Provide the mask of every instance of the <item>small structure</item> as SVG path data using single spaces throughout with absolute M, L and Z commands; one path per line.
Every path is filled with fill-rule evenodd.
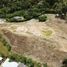
M 21 63 L 17 66 L 20 67 L 28 67 L 22 63 Z
M 20 62 L 16 62 L 12 61 L 14 62 L 9 62 L 10 59 L 8 57 L 6 60 L 1 57 L 0 58 L 0 67 L 27 67 L 27 66 Z
M 15 62 L 9 62 L 9 60 L 11 59 L 7 58 L 4 63 L 1 64 L 2 67 L 18 67 L 19 63 Z

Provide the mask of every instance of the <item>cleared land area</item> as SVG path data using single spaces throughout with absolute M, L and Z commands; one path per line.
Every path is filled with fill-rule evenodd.
M 63 59 L 67 57 L 67 29 L 66 31 L 67 27 L 65 21 L 54 17 L 56 16 L 54 15 L 49 14 L 48 16 L 49 16 L 47 21 L 45 22 L 38 22 L 38 20 L 31 20 L 26 22 L 20 23 L 5 23 L 2 25 L 1 23 L 0 28 L 4 34 L 10 42 L 12 47 L 12 51 L 16 52 L 20 54 L 24 54 L 24 55 L 32 57 L 32 58 L 42 62 L 46 62 L 45 63 L 47 62 L 48 66 L 51 67 L 60 67 L 63 60 Z

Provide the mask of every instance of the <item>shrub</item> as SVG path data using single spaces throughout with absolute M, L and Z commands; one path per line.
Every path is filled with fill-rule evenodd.
M 33 63 L 32 59 L 28 58 L 30 59 L 27 58 L 26 63 L 27 66 L 30 67 L 34 67 L 34 61 Z
M 11 47 L 7 42 L 6 46 L 9 52 L 10 50 L 11 52 Z
M 33 7 L 33 8 L 28 10 L 30 16 L 32 16 L 32 18 L 39 18 L 37 17 L 41 15 L 40 9 Z
M 67 59 L 64 59 L 62 63 L 64 65 L 61 67 L 67 67 Z
M 43 67 L 47 67 L 47 65 L 45 64 L 42 64 L 39 62 L 34 61 L 30 58 L 23 56 L 25 55 L 20 55 L 13 53 L 11 53 L 9 57 L 10 59 L 10 61 L 14 61 L 24 63 L 26 65 L 28 66 L 26 67 L 42 67 L 42 65 L 45 65 Z
M 35 12 L 31 12 L 33 13 L 31 14 L 33 18 L 39 18 L 37 17 L 41 14 L 36 12 Z
M 32 19 L 32 15 L 29 15 L 31 14 L 27 11 L 25 11 L 23 16 L 24 16 L 25 19 L 28 20 Z
M 4 57 L 4 54 L 0 52 L 0 57 Z
M 10 45 L 5 39 L 2 35 L 1 33 L 0 36 L 0 40 L 3 44 L 8 50 L 9 52 L 11 50 L 11 46 Z
M 43 22 L 47 20 L 47 16 L 46 15 L 43 15 L 39 16 L 38 20 L 39 18 L 39 21 Z
M 42 67 L 47 67 L 47 63 L 42 65 L 44 66 Z
M 10 61 L 14 61 L 19 62 L 26 64 L 26 62 L 27 58 L 23 56 L 13 53 L 12 53 L 9 55 Z
M 41 67 L 41 63 L 36 63 L 36 67 Z
M 23 15 L 25 11 L 24 10 L 21 10 L 17 11 L 13 12 L 15 13 L 10 13 L 6 15 L 6 18 L 11 18 L 17 16 L 23 16 Z

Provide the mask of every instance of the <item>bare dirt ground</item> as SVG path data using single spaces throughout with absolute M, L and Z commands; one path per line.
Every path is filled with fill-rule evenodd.
M 0 30 L 1 28 L 4 34 L 10 42 L 12 45 L 12 50 L 20 54 L 24 54 L 33 58 L 39 61 L 43 62 L 47 62 L 49 67 L 61 67 L 62 60 L 67 57 L 67 32 L 66 28 L 67 30 L 67 25 L 64 20 L 57 18 L 55 18 L 55 15 L 49 14 L 48 16 L 48 20 L 45 22 L 38 22 L 38 20 L 35 20 L 33 19 L 29 21 L 22 23 L 8 23 L 0 24 Z

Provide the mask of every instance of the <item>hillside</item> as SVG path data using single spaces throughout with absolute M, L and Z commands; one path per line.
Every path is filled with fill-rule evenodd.
M 47 21 L 45 22 L 40 22 L 37 20 L 32 19 L 32 20 L 21 23 L 4 23 L 0 25 L 0 29 L 2 30 L 4 36 L 5 34 L 7 41 L 11 43 L 12 51 L 13 51 L 19 54 L 25 55 L 32 58 L 33 59 L 37 61 L 43 62 L 48 64 L 48 67 L 61 67 L 62 63 L 62 62 L 66 57 L 67 59 L 67 44 L 66 46 L 67 42 L 67 29 L 66 31 L 67 27 L 65 21 L 66 20 L 62 20 L 58 18 L 57 17 L 56 19 L 54 14 L 52 15 L 53 14 L 48 14 L 48 18 L 49 17 Z
M 11 61 L 13 61 L 20 62 L 24 64 L 28 67 L 67 67 L 67 0 L 0 0 L 0 57 L 7 58 L 9 58 L 11 63 Z M 1 61 L 0 64 L 1 66 Z

